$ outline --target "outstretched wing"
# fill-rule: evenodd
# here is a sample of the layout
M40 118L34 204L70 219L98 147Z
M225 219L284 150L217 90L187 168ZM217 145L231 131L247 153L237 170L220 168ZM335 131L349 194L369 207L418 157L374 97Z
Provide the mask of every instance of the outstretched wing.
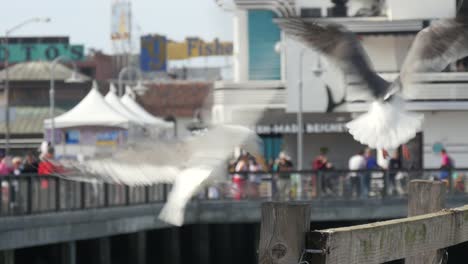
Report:
M408 54L402 67L401 73L400 77L404 88L409 87L415 73L430 72L439 72L445 69L451 63L468 56L468 12L462 10L455 19L448 19L433 22L431 25L418 33Z
M210 169L216 177L225 175L219 172L219 168L226 164L234 149L239 146L253 154L261 154L262 146L262 141L254 131L244 127L229 125L216 125L199 135L180 140L166 142L140 139L129 146L118 150L110 156L88 158L83 162L71 162L62 164L69 170L63 176L70 179L83 180L93 180L131 185L149 185L159 183L172 183L180 173L188 168L203 166L205 170Z
M374 97L378 98L382 97L386 94L389 84L375 73L363 48L360 42L357 38L355 34L345 29L342 25L330 24L323 25L313 22L306 21L298 17L290 17L275 20L284 32L290 36L297 39L308 46L316 50L327 57L341 68L344 72L356 74L364 82L365 86Z

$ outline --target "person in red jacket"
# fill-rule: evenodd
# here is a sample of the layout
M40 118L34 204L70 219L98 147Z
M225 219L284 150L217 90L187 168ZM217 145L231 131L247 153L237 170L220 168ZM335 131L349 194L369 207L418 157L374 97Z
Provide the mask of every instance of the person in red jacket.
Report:
M48 147L47 152L42 156L42 160L39 164L38 169L38 174L41 175L52 175L57 173L61 173L63 172L63 168L55 161L54 160L54 148L52 147ZM42 180L41 183L41 187L44 189L48 188L48 180Z

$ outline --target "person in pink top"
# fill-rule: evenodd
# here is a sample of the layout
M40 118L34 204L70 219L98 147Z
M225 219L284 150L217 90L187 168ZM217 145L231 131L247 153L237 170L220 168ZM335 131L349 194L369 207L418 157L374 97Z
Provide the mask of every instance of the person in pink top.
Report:
M7 158L3 156L1 156L0 167L0 176L3 176L11 174L11 169L8 165L7 162Z
M448 152L444 149L442 149L440 153L441 153L441 168L440 166L441 171L440 176L440 180L448 180L449 177L451 173L450 172L454 167L453 161L452 160L447 153Z

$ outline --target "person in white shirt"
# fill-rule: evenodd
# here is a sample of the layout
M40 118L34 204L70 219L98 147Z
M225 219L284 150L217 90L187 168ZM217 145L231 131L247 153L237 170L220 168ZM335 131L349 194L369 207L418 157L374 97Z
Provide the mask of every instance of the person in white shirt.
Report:
M358 153L352 156L349 160L349 170L354 171L349 174L351 185L351 194L354 194L355 190L358 197L362 194L362 187L363 183L361 183L363 177L362 176L362 172L355 172L355 170L362 170L366 168L366 160L364 156L364 150L360 149Z

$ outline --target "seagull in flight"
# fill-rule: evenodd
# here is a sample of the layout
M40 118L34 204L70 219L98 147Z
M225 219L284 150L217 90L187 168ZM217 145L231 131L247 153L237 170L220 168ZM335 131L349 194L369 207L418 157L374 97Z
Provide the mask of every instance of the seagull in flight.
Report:
M348 30L342 25L332 23L322 24L318 22L306 20L294 15L282 17L276 21L279 27L289 36L298 40L321 54L340 67L343 72L356 75L364 84L364 89L372 96L373 100L367 112L346 124L349 131L356 140L372 148L383 149L394 149L412 139L421 128L423 118L422 114L407 112L404 108L404 96L410 94L415 74L425 72L435 72L442 71L451 63L468 56L468 13L459 7L456 18L435 21L428 27L418 33L401 69L400 76L391 83L386 81L376 73L365 51L356 35Z
M262 153L263 145L262 141L255 132L243 126L231 125L212 125L204 131L184 138L168 141L145 139L140 139L118 150L110 156L100 157L90 157L76 161L66 161L61 163L68 171L61 176L68 179L82 181L116 183L131 186L140 186L164 183L172 185L167 201L159 215L160 219L168 223L178 226L183 225L185 208L191 198L206 187L217 183L226 181L227 165L235 148L240 147L252 154Z

